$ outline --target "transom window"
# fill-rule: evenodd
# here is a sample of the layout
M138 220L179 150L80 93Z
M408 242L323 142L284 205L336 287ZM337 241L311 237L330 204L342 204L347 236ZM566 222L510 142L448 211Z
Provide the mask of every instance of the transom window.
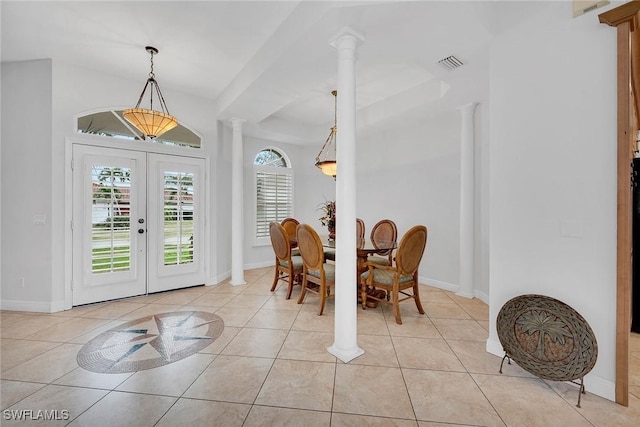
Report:
M256 165L284 167L284 168L289 167L286 160L282 154L274 149L268 148L259 152L256 156L254 163Z
M255 237L259 241L269 238L269 223L273 221L280 222L285 218L293 216L293 177L292 170L284 154L276 149L266 148L259 152L254 159L256 212Z
M82 133L91 134L123 139L136 140L143 139L142 133L124 119L123 114L123 110L107 110L88 114L77 119L77 132ZM149 141L166 145L196 148L201 148L201 138L191 130L180 124L158 137Z

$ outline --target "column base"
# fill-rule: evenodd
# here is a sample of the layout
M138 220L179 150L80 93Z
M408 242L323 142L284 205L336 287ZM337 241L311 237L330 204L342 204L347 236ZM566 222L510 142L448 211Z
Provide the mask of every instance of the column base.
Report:
M352 360L364 354L364 350L357 346L351 349L340 349L336 347L335 344L328 348L327 347L327 351L342 361L342 362L347 363Z
M233 286L237 286L246 284L246 281L244 280L231 280L230 279L229 284Z

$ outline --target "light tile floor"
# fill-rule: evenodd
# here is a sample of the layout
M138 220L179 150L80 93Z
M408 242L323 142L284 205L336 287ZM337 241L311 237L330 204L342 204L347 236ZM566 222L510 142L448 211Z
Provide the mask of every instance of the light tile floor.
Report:
M626 408L588 393L582 397L582 408L576 408L577 388L570 384L541 381L514 365L505 365L504 374L498 373L501 358L485 353L489 315L487 305L477 299L469 300L423 284L420 290L427 314L421 317L411 302L402 303L403 325L397 325L388 308L358 310L358 342L365 354L345 364L326 351L333 342L333 301L326 307L324 316L316 316L317 296L309 294L304 304L297 305L298 286L290 300L284 300L285 284L271 294L272 267L246 271L247 285L233 287L227 284L194 288L86 306L51 315L0 311L1 425L177 426L182 425L257 426L569 426L640 426L640 335L632 335L631 407ZM76 356L84 344L99 334L136 318L178 310L195 310L215 313L226 322L222 335L198 353L180 361L157 368L125 374L101 374L87 371L77 365ZM9 420L13 410L32 410L31 418L38 417L38 410L58 410L56 422Z

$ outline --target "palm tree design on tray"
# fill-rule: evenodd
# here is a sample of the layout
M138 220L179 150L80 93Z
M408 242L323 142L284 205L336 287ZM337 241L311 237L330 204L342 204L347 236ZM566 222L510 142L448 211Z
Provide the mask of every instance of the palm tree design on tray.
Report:
M540 311L532 310L525 313L516 320L516 325L521 326L522 332L531 335L539 332L537 347L533 355L540 360L545 360L549 358L545 355L545 343L544 336L547 335L553 343L565 344L565 337L572 337L572 334L564 327L567 325L556 317Z

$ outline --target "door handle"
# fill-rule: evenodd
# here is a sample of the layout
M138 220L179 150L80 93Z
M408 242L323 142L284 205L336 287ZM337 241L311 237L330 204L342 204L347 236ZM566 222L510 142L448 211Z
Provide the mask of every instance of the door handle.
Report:
M144 229L140 228L139 230L138 228L138 233L141 234L142 234L146 231Z

